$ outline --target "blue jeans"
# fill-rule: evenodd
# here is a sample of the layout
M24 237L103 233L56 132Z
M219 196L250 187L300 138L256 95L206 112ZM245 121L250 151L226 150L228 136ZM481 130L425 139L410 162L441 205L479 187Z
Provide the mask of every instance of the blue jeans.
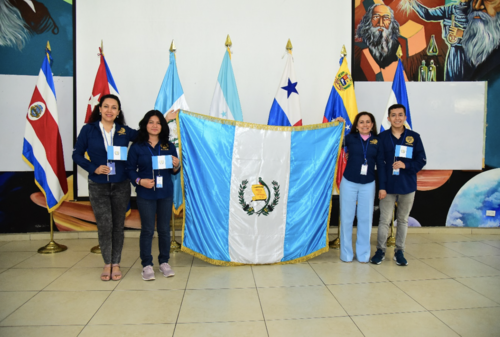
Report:
M145 199L137 197L137 204L140 215L141 221L140 248L140 256L143 267L150 265L153 266L153 258L151 253L152 249L152 240L154 235L155 225L155 216L157 216L157 226L159 250L158 260L160 265L163 263L168 263L170 255L170 220L172 212L172 204L173 198L155 199Z

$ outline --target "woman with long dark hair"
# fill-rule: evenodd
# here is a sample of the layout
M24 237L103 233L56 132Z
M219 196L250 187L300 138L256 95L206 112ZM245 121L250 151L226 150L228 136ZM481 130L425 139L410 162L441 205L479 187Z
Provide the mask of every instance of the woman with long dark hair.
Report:
M340 259L344 262L352 262L354 257L352 243L353 220L356 214L357 220L356 259L362 263L368 263L370 256L370 238L372 226L375 192L375 163L379 169L383 166L383 154L379 149L379 144L377 136L377 128L374 116L368 112L361 112L356 115L350 132L345 138L344 144L347 149L348 159L340 186L340 208L341 218L340 237L341 243Z
M104 95L94 109L87 124L82 128L76 142L72 157L73 161L88 172L89 190L89 197L96 220L100 247L105 265L100 280L107 281L111 279L116 281L121 279L122 275L119 266L124 238L124 223L131 192L130 182L125 172L127 149L129 143L135 139L138 132L125 125L125 120L120 101L116 95ZM86 152L89 159L84 156Z
M161 112L156 110L150 110L139 123L139 133L137 139L130 149L127 164L127 172L128 176L136 188L137 196L137 204L141 220L140 249L140 256L143 268L142 278L147 281L156 279L153 267L153 258L151 254L153 237L155 228L155 216L157 225L159 250L159 270L167 278L175 275L168 262L170 255L170 230L169 230L173 198L173 187L171 176L179 171L180 164L174 144L168 141L169 133L167 122Z

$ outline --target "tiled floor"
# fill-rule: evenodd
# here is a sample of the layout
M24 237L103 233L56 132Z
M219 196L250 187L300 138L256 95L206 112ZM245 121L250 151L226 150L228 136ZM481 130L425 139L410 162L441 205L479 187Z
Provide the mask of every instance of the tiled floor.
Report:
M167 280L158 273L156 281L146 282L141 279L138 239L126 238L122 261L123 279L118 282L102 282L99 278L103 259L88 250L97 243L95 239L57 240L69 247L68 251L52 255L40 255L35 252L45 241L22 241L0 242L0 336L199 336L309 336L500 336L500 235L408 234L406 254L410 266L400 267L395 265L392 252L388 252L386 260L380 265L340 262L338 251L333 250L305 263L292 265L225 267L213 266L184 253L174 253L170 262L177 275Z

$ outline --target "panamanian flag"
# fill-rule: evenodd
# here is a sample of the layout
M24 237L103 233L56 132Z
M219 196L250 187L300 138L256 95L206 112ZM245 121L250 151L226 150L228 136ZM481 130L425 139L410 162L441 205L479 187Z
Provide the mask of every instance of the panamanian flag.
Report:
M298 86L298 82L296 79L293 61L293 56L289 50L287 61L284 72L281 79L280 84L270 111L268 121L268 125L283 126L302 126L302 121Z
M86 114L85 123L87 123L93 110L95 106L99 104L100 97L104 95L111 94L115 95L119 97L119 93L110 70L105 59L103 54L101 48L99 48L100 64L96 76L93 89L88 104Z
M166 73L159 91L155 104L155 110L162 112L165 116L168 111L180 109L185 110L189 110L189 109L181 83L179 77L176 62L175 52L170 51L170 55L169 66ZM181 187L180 175L171 175L174 188L174 192L173 205L175 214L179 214L183 208L182 185ZM178 154L179 152L179 146L177 124L175 120L171 120L168 124L169 128L169 139L176 147Z
M387 106L384 112L380 129L380 132L387 130L391 127L391 125L387 118L388 116L388 108L394 104L401 104L405 106L406 110L406 118L405 127L411 130L412 128L412 124L409 103L405 81L404 68L401 59L399 59L398 64L394 78L391 91L387 105Z
M231 56L230 49L227 47L220 70L217 81L210 109L209 115L216 117L243 122L243 117L237 88L231 61Z
M334 122L303 127L279 127L226 121L190 112L181 112L178 119L179 126L185 208L185 222L183 228L182 250L213 264L222 265L283 263L301 262L328 251L328 230L335 166L342 139L343 124Z
M59 207L66 197L68 190L64 161L63 150L58 124L58 115L55 89L49 59L51 59L50 52L50 46L47 45L46 55L43 62L35 89L27 112L24 141L22 155L26 163L34 170L35 182L45 196L47 208L50 213Z

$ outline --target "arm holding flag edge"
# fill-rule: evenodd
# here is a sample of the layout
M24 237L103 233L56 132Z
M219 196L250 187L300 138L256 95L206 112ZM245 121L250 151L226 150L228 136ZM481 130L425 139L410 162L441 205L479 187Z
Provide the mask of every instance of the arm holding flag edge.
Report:
M345 129L345 122L343 122L343 128L341 137L340 142L340 144L337 155L337 159L335 169L335 175L332 193L332 195L336 188L339 193L340 193L340 186L337 186L336 181L337 172L338 168L339 158L343 145Z

